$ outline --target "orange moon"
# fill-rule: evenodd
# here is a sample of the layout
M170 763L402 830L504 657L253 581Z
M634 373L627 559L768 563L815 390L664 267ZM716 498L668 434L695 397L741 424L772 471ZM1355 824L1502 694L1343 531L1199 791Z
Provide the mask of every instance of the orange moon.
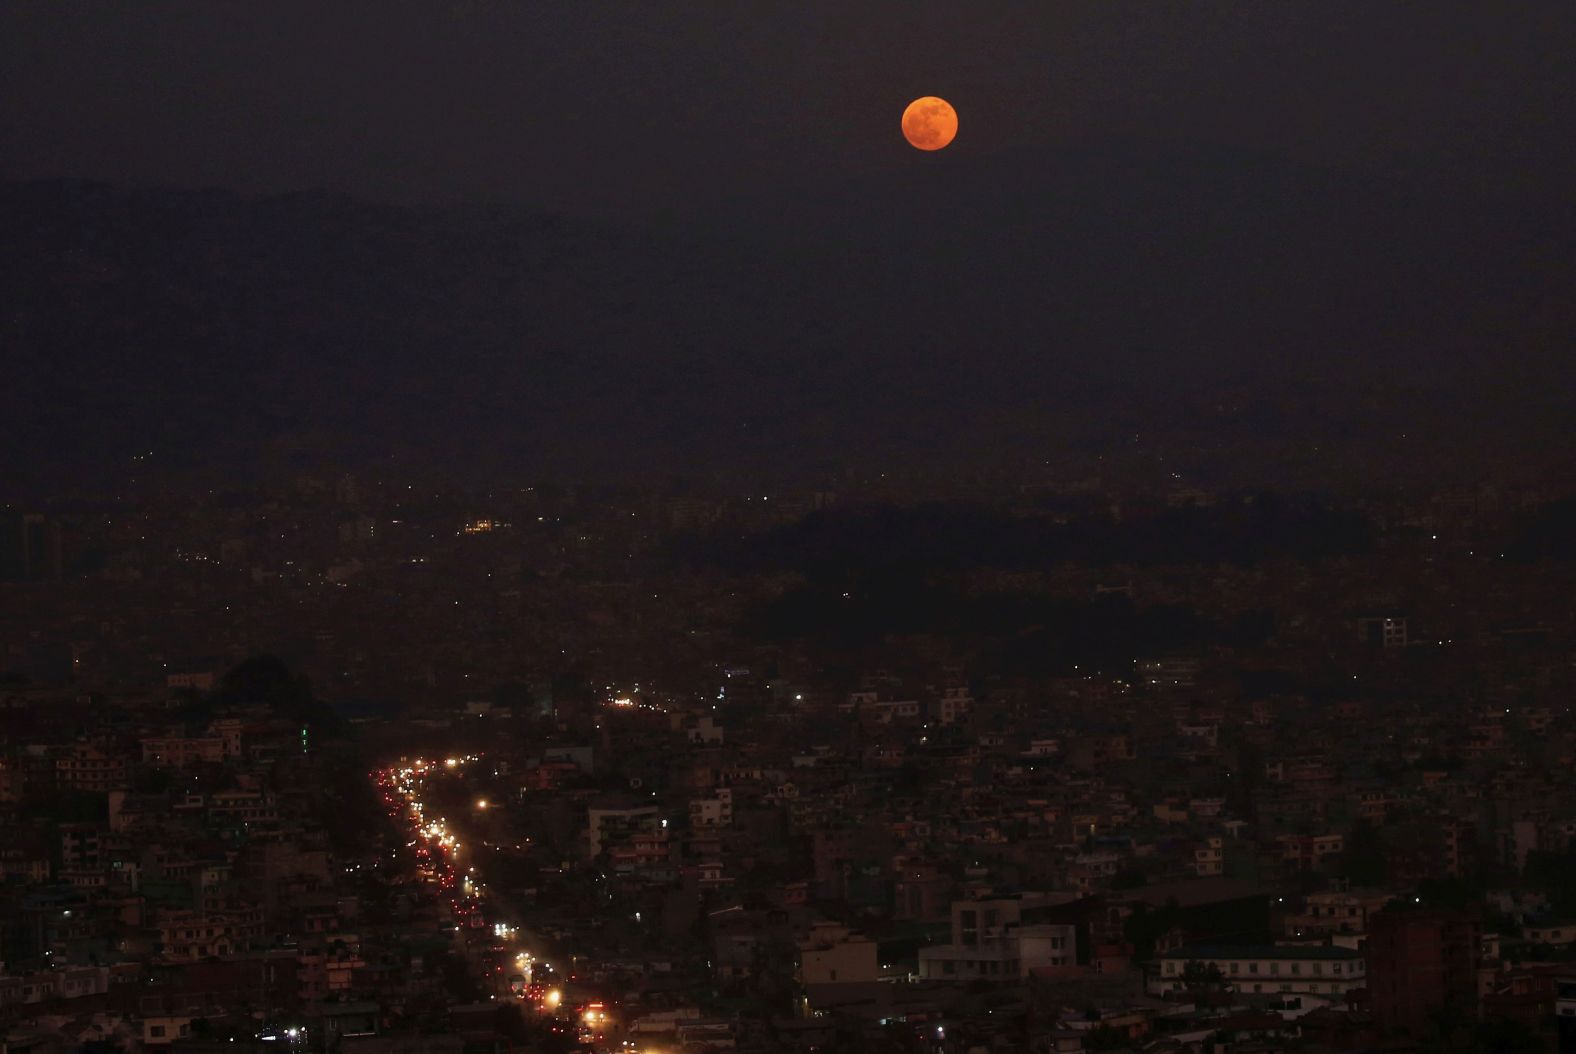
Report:
M958 130L958 118L955 110L946 100L936 97L929 96L916 99L907 106L902 115L901 126L904 137L915 148L926 151L940 150L952 142Z

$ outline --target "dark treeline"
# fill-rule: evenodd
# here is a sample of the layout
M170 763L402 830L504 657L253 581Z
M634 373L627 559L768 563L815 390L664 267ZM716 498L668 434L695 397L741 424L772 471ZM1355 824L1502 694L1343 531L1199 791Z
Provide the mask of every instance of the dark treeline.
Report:
M1250 565L1275 558L1312 562L1371 550L1374 529L1366 517L1311 498L1257 493L1236 496L1213 506L1142 510L1118 517L1106 512L1067 516L1020 514L963 503L936 503L907 507L888 505L818 512L797 523L749 536L716 536L687 540L680 552L689 560L738 572L778 570L799 571L814 580L838 580L848 575L895 567L955 570L978 568L1039 569L1068 564L1101 567L1119 565L1214 564Z
M976 653L990 653L993 667L1010 674L1035 675L1129 671L1135 657L1207 643L1260 644L1273 629L1273 619L1263 612L1246 615L1230 625L1219 624L1186 607L1169 605L1139 608L1122 595L1106 595L1082 601L1015 593L969 593L951 584L910 576L895 568L889 573L864 575L843 590L822 581L791 590L751 616L748 628L763 640L802 638L830 648L862 647L889 636L924 635L949 639Z
M678 545L678 556L694 564L740 573L790 572L804 581L750 615L745 629L760 639L805 639L830 648L863 647L890 636L929 635L944 638L976 654L988 653L997 669L1028 675L1130 670L1135 657L1210 643L1242 646L1263 643L1275 630L1271 614L1252 611L1225 625L1183 606L1137 606L1120 594L1073 598L968 582L969 573L990 570L1034 572L1069 565L1102 568L1165 564L1250 565L1276 558L1311 562L1371 550L1374 527L1365 517L1311 498L1258 493L1238 495L1213 506L1049 514L1033 510L1016 512L966 503L934 503L905 507L886 505L819 512L799 522L754 534L693 537Z

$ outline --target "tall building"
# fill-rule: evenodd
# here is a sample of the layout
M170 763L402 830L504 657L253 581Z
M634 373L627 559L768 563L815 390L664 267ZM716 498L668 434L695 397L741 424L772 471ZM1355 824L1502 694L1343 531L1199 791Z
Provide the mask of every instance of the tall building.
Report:
M1024 913L1043 906L1053 906L1063 899L1055 894L1024 893L987 899L956 901L952 907L952 942L944 945L930 945L919 950L919 974L922 979L962 981L1010 981L1027 977L1035 970L1077 966L1077 926L1067 923L1024 924Z
M1433 1017L1448 1008L1470 1019L1476 1016L1476 965L1481 927L1478 920L1468 913L1391 907L1372 916L1367 947L1371 1005L1376 1024L1387 1032L1404 1032L1415 1037L1426 1033Z

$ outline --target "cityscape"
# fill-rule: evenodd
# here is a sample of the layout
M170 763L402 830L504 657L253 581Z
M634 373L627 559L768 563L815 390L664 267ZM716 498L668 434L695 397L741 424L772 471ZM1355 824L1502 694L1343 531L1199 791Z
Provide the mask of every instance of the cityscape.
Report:
M1576 752L1567 579L1558 572L1571 505L1530 491L1450 490L1396 503L1313 504L1264 493L1054 494L1033 487L940 502L873 489L733 497L599 492L434 493L346 476L297 479L284 488L9 517L5 594L3 1004L16 1050L190 1050L276 1043L298 1050L883 1050L1350 1049L1457 1039L1532 1051L1567 1042L1576 999ZM1095 536L1106 551L1073 558Z
M0 5L0 1054L1576 1054L1576 5L1197 0L679 2L63 0Z

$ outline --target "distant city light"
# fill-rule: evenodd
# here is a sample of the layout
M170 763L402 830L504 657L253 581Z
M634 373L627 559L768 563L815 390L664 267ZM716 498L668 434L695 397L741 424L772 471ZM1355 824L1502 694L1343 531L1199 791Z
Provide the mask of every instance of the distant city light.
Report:
M489 518L484 518L467 522L463 527L463 533L468 534L490 533L497 530L507 529L510 525L507 523Z

